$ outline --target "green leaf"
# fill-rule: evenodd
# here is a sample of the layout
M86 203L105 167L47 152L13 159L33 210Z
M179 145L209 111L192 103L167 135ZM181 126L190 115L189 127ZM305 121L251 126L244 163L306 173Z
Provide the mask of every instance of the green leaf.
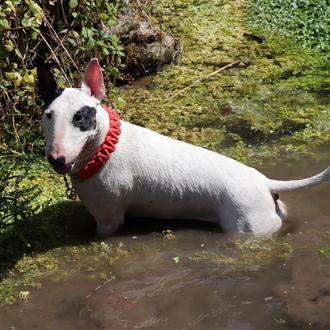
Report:
M24 27L27 27L36 26L36 19L34 17L30 17L26 15L25 15L21 22Z
M105 13L101 13L98 15L101 20L105 21L109 19L109 16Z
M85 45L85 49L87 50L91 50L95 45L95 40L91 38L90 40L89 38Z
M35 1L31 0L25 0L25 2L32 13L38 25L40 25L41 24L44 17L44 13L42 9Z
M23 58L22 54L18 48L15 48L15 52L17 56L21 59Z
M39 32L37 31L32 31L31 35L31 39L33 40L37 40L38 38Z
M5 2L5 3L9 8L12 12L13 11L15 10L15 7L13 3L11 2L13 1L8 0L6 1Z
M106 47L105 43L101 40L97 40L96 43L97 46L102 47Z
M78 0L70 0L69 3L69 7L72 9L76 8L78 5Z
M108 56L109 56L110 52L105 48L101 48L101 52L102 58L104 58Z
M84 27L83 27L81 32L82 36L86 39L89 39L93 37L93 32L90 28Z
M330 258L330 246L326 246L321 248L320 247L319 251L321 255L327 258Z
M23 81L23 79L21 75L19 74L21 73L15 72L6 72L5 74L7 78L11 80L15 85L17 87L21 86L21 85Z
M24 73L23 79L24 83L28 85L34 85L34 81L35 81L33 73L29 71L28 71Z
M117 97L116 101L115 99L116 108L120 110L125 108L126 104L125 100L121 97Z
M11 52L15 47L13 42L11 41L13 40L8 40L5 46L6 50L9 52Z
M7 20L5 18L1 18L0 21L0 29L5 28L3 29L9 28L9 24Z

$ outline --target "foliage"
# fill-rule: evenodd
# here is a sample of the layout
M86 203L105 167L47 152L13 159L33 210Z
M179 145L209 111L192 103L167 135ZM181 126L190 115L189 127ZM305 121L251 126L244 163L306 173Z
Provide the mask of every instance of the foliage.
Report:
M36 78L35 61L39 58L45 59L49 63L56 67L55 74L60 85L76 85L81 75L80 71L93 56L101 59L107 71L112 77L118 75L118 69L121 65L121 58L124 54L118 36L112 32L119 11L124 10L123 1L90 0L82 1L72 0L68 1L52 0L6 0L0 4L0 37L2 41L0 45L0 58L2 65L0 73L0 118L3 124L0 129L0 145L9 146L9 150L24 152L35 147L35 139L39 136L40 132L37 125L40 115L39 111L40 105L35 94L35 82Z
M325 51L330 51L330 8L328 0L294 0L290 1L284 0L248 0L247 7L250 17L249 22L255 26L261 26L267 29L280 31L285 34L291 36L304 47L315 48Z
M30 187L25 187L21 184L26 175L26 171L20 174L15 174L14 167L4 168L1 165L0 171L1 175L0 188L0 233L8 227L17 226L21 224L22 222L27 221L34 215L38 207L32 205L32 201L39 195L39 191L35 185L31 185Z

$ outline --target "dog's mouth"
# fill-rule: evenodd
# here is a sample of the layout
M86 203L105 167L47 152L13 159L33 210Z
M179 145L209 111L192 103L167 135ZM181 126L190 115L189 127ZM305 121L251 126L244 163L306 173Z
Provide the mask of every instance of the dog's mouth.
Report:
M72 168L72 164L66 164L62 165L53 165L53 167L56 173L60 174L64 175L62 174L67 174Z
M69 172L72 168L73 166L73 162L67 162L65 156L63 156L63 155L56 158L51 154L50 153L47 157L48 161L55 171L56 172L59 174L65 174Z

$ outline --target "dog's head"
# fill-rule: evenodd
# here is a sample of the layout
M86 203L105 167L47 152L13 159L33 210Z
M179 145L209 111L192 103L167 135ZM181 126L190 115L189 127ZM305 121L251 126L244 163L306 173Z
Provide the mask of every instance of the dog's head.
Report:
M43 130L46 141L46 157L57 173L64 174L69 171L86 144L96 133L97 123L96 118L97 114L97 110L104 95L105 91L102 72L99 63L97 59L92 59L85 71L82 81L81 88L72 88L58 89L54 77L48 68L44 65L37 65L38 79L38 91L45 103L45 108L42 119Z

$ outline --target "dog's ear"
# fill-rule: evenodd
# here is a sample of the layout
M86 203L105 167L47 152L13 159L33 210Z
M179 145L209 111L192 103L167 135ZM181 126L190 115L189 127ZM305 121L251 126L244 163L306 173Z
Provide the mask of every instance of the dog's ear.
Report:
M81 89L90 95L94 95L97 99L102 100L105 96L105 88L103 78L103 76L100 65L97 59L93 58L88 65L86 69L83 78L82 85Z
M59 90L57 89L57 85L54 77L47 65L43 62L42 61L36 61L37 73L38 80L37 85L37 89L38 93L45 103L46 107L47 106L58 96L59 96Z

